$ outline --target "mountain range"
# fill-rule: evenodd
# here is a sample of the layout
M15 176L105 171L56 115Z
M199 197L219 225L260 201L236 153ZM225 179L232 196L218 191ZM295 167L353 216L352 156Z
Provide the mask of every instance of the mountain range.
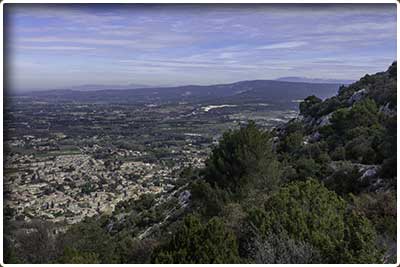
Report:
M350 84L354 82L354 80L350 80L334 79L328 79L310 78L294 76L288 76L286 77L281 77L275 80L279 81L296 82L315 83L326 83L341 84L346 85Z
M315 83L293 82L270 80L249 80L226 84L221 84L201 86L197 85L191 85L171 87L155 87L130 89L120 88L109 88L105 86L98 90L94 90L92 86L86 86L86 90L80 90L83 88L77 88L61 90L51 90L22 93L19 95L23 95L51 101L73 101L96 102L123 103L173 103L184 102L197 103L201 102L216 103L238 103L263 102L284 103L301 100L310 95L315 95L321 98L329 97L335 94L341 84L339 83Z

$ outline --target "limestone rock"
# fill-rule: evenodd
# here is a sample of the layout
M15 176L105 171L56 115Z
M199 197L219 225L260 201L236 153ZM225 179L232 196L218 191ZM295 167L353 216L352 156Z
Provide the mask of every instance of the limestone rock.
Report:
M362 89L358 91L357 91L348 99L348 103L351 104L357 103L358 102L364 98L367 94L368 93L367 89Z
M379 109L379 113L380 112L389 117L392 117L397 115L397 111L396 108L392 109L390 107L390 103L386 103L385 105L380 107Z

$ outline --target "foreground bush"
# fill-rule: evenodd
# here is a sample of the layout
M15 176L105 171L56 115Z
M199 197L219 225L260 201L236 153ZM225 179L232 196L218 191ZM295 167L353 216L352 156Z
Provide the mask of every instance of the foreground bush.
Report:
M158 250L155 254L153 260L154 263L239 263L238 246L237 248L236 238L232 232L227 229L221 219L217 218L213 218L208 223L203 224L198 217L191 215L186 217L181 228L172 238L170 242Z
M346 202L334 192L330 191L317 181L313 180L308 180L303 182L297 182L284 187L275 194L266 202L264 210L256 210L252 212L250 217L252 222L256 225L265 236L271 234L278 234L283 231L287 232L290 238L295 240L307 242L321 252L322 259L327 263L364 263L371 262L375 263L380 262L381 254L380 250L375 246L376 238L376 232L368 219L353 212L348 211Z

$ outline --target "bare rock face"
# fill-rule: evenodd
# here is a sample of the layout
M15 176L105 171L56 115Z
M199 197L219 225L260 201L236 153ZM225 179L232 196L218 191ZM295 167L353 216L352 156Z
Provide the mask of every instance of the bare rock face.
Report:
M333 112L319 118L314 118L310 116L304 117L302 120L302 121L307 128L315 129L318 128L329 125L331 124L330 119L332 117L333 113Z
M317 131L314 132L309 135L304 137L303 142L303 144L313 143L319 141L321 136L320 137L320 133Z
M374 165L359 165L359 170L362 174L360 178L362 180L367 179L373 177L375 177L378 171L378 166Z
M379 113L380 112L389 117L392 117L397 115L397 111L396 108L392 109L391 107L390 109L390 103L386 103L385 105L380 107L379 109Z
M314 118L310 116L304 116L306 117L301 116L300 118L303 123L307 126L309 127L313 125L312 124L315 122L315 118Z
M318 131L314 132L310 137L310 141L312 142L316 142L319 141L321 136L319 132Z
M358 102L364 98L367 94L368 93L367 89L362 89L358 91L353 94L348 100L348 104L353 104Z
M272 149L273 151L277 151L279 145L279 141L280 141L279 137L273 137L272 140Z
M191 195L190 191L186 190L180 193L178 198L179 202L182 206L188 203L189 203L191 196Z
M331 121L330 120L333 114L333 112L328 114L324 116L323 116L317 120L316 125L317 123L317 127L321 127L326 126L331 124Z
M379 171L380 165L369 165L357 163L353 163L341 161L333 161L329 163L329 167L335 172L337 172L344 168L347 165L352 168L354 167L358 169L359 175L357 181L363 184L368 185L362 190L368 192L378 192L387 190L387 184L379 175Z

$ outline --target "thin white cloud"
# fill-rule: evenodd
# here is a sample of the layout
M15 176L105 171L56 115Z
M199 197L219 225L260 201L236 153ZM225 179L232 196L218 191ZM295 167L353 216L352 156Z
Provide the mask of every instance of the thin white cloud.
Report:
M271 62L260 63L251 63L239 62L230 60L226 61L216 60L189 61L185 60L146 60L128 59L124 59L118 61L118 62L130 67L138 67L140 68L144 67L149 68L153 67L156 68L170 68L174 69L191 68L204 69L235 70L239 70L246 71L244 70L267 69L275 69L288 70L292 68L285 66L280 66L276 65Z
M61 51L71 50L76 51L80 50L84 51L91 50L93 50L97 48L89 47L71 46L18 46L17 49L21 49L36 50L63 50Z
M354 22L356 23L338 25L338 24L335 25L327 24L316 26L314 33L330 34L337 33L343 34L348 33L352 34L361 33L370 34L373 32L380 32L384 31L389 32L395 32L396 28L396 24L391 21L384 21L370 22L365 21L361 22Z
M83 44L102 45L128 45L137 43L133 40L119 39L110 39L88 38L76 38L60 37L44 36L42 37L32 37L22 38L17 41L23 42L34 43L79 43Z
M30 43L41 44L46 43L50 44L55 43L69 44L69 43L86 45L101 46L121 46L129 48L146 49L158 49L168 47L173 47L177 45L191 44L197 40L197 37L193 36L181 35L177 34L177 35L161 33L150 33L146 36L143 36L134 38L124 39L107 38L89 37L82 37L78 36L74 37L62 37L52 36L32 37L28 37L16 38L16 43Z
M307 42L301 41L294 41L290 42L284 42L271 44L263 46L259 46L258 49L264 50L277 49L288 49L295 48L303 46L307 44Z

